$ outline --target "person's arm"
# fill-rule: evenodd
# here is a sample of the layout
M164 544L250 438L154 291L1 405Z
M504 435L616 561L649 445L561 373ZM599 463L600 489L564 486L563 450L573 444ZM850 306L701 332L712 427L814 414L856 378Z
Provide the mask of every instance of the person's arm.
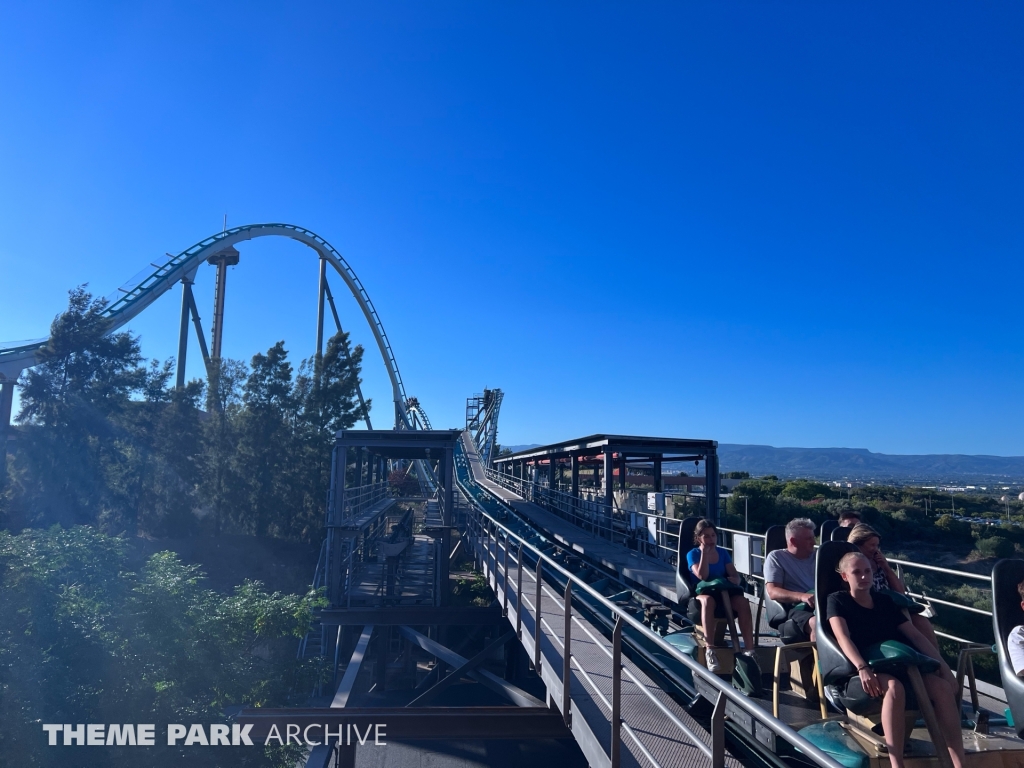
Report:
M892 568L880 550L877 550L875 554L875 566L882 572L886 579L891 590L902 594L906 594L906 587Z
M781 603L790 603L794 604L804 602L813 608L814 604L814 595L810 593L802 593L787 589L781 585L773 582L767 582L766 587L767 593L770 598Z
M867 663L854 643L850 636L846 620L840 616L830 616L829 623L838 644L846 657L856 668L864 691L873 697L881 696L883 692L877 676Z
M913 624L908 620L897 626L901 633L911 644L917 651L933 659L936 657L935 648Z
M706 581L710 567L709 558L709 550L702 545L699 549L699 561L695 564L691 564L690 568L692 573L698 581ZM688 563L690 559L688 556Z
M731 561L727 562L725 567L727 579L734 584L740 584L740 577L733 564Z
M1024 635L1022 632L1023 628L1017 625L1010 633L1007 639L1007 649L1010 662L1016 676L1024 676Z

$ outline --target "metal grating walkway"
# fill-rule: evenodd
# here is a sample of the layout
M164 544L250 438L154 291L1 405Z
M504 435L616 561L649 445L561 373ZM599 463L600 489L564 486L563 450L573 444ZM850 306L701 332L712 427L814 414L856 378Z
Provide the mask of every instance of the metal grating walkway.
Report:
M710 750L711 734L626 657L622 656L620 707L622 752L620 764L624 766L703 766L709 762L705 754L677 723L682 724ZM571 729L592 766L609 765L612 737L613 646L598 628L574 610L571 614ZM527 563L522 573L523 607L521 620L518 613L517 585L520 578L518 557L513 545L508 554L508 574L504 572L505 542L475 532L472 543L475 553L482 561L485 574L501 605L507 605L507 618L514 627L521 621L520 640L530 657L535 658L537 569ZM542 579L541 592L540 674L555 705L564 713L562 697L562 674L564 659L565 613L563 596ZM726 752L724 765L739 766L740 761Z

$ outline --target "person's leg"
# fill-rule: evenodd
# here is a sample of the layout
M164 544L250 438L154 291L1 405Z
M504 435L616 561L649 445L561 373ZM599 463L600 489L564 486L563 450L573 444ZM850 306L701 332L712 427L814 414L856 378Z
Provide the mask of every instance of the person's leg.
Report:
M716 605L714 597L709 594L696 596L701 608L701 623L708 645L713 647L716 627L715 611Z
M933 705L939 725L945 736L954 768L963 768L965 757L961 727L961 716L949 694L949 686L945 676L938 673L922 674L923 681Z
M956 690L956 677L944 659L942 655L938 640L930 621L919 614L912 614L910 617L912 625L921 632L934 648L934 657L939 660L942 672L944 677L950 685L954 697L954 701L959 701L961 697L960 692Z
M740 628L743 639L744 646L744 650L752 650L754 646L753 625L750 604L743 595L736 594L731 596L731 603Z
M809 638L811 642L816 642L816 631L815 633L816 620L813 615L809 620L807 625Z
M934 648L938 651L940 650L938 640L930 621L920 614L911 614L910 617L913 626L920 631Z
M879 674L878 678L883 690L883 696L881 718L889 757L892 768L904 768L903 755L905 736L905 691L901 682L891 675Z

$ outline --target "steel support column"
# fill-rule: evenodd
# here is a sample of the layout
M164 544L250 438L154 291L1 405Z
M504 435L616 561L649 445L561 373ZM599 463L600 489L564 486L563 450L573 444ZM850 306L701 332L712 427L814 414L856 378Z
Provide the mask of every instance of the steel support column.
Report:
M603 452L603 481L605 502L609 509L609 516L614 503L614 485L613 454L609 451ZM611 519L609 518L608 524L611 525Z
M708 453L705 462L705 473L706 477L705 484L707 518L720 525L720 511L719 507L720 497L720 473L717 453Z
M332 454L332 481L333 495L329 499L327 519L328 555L328 602L333 607L341 606L344 575L344 571L347 566L342 560L343 544L339 529L342 522L345 498L347 459L347 448L335 447Z
M454 499L454 453L453 448L446 448L444 456L444 474L441 481L444 488L444 502L445 516L444 525L449 526L453 525L454 521L453 509ZM446 561L448 554L446 551Z
M211 334L211 357L215 359L221 359L224 315L227 267L239 264L239 253L234 247L230 246L208 258L207 262L217 267L214 302L214 315Z
M438 594L434 604L440 607L448 607L450 600L450 580L449 576L451 544L451 527L445 526L441 532L437 566L438 578Z
M627 467L625 454L620 454L618 466L619 476L619 490L625 492L627 487L626 480Z
M654 488L655 492L663 492L662 460L661 456L653 459L654 481Z
M571 480L571 493L573 497L579 497L579 458L575 455L571 455L570 458Z
M190 312L189 289L190 281L186 278L182 278L182 297L179 333L176 375L176 389L184 389L185 379L185 370L187 353L188 331L188 325Z
M0 488L6 483L6 470L7 442L10 429L15 382L3 378L0 382Z
M327 261L322 256L319 260L319 279L318 302L317 328L316 345L316 353L317 357L322 357L323 351L323 340L325 309L325 303L326 271Z

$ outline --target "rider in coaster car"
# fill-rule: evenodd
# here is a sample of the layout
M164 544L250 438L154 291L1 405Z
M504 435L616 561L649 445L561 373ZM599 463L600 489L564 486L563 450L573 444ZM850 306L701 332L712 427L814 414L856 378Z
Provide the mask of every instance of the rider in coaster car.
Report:
M899 607L908 609L913 626L927 639L933 648L930 655L939 660L943 673L948 675L955 685L955 676L942 657L938 641L930 621L919 613L924 606L912 603L910 597L903 597L907 592L907 588L892 568L880 550L880 535L872 528L865 524L859 524L853 528L847 539L848 543L854 544L872 562L873 572L872 588L877 592L898 593L894 596L890 595Z
M814 596L815 562L814 552L815 544L815 524L808 518L797 518L788 523L785 530L787 548L774 550L765 558L763 570L768 596L787 607L786 621L791 622L797 631L811 641L815 640Z
M749 603L742 594L719 591L712 594L701 594L691 601L688 610L689 617L695 624L699 621L709 642L705 650L708 669L714 673L720 671L721 665L712 643L715 635L715 620L726 618L723 601L728 599L739 624L746 654L752 653L754 648L753 625ZM687 553L687 563L696 583L724 578L736 585L740 585L740 577L732 562L730 553L717 545L717 527L710 521L705 519L697 523L694 534L694 543L696 547Z
M923 655L935 658L935 648L913 625L889 595L872 591L873 567L869 559L861 552L849 552L841 559L836 569L850 588L850 592L836 591L828 596L827 619L838 644L858 673L848 681L844 696L851 711L869 710L872 698L882 697L881 716L891 768L904 768L903 753L906 706L917 707L907 674L903 672L875 673L864 658L868 648L886 641L897 641L910 645ZM947 745L954 768L963 768L965 759L961 731L961 717L956 705L955 687L942 673L922 671L922 678L942 730L947 738Z
M857 525L862 523L862 518L860 513L851 509L849 510L845 510L839 515L838 526L841 527L854 527Z
M1011 630L1007 638L1007 647L1009 658L1015 674L1019 677L1024 677L1024 625L1018 625ZM1017 585L1017 590L1021 598L1021 608L1024 609L1024 580Z

